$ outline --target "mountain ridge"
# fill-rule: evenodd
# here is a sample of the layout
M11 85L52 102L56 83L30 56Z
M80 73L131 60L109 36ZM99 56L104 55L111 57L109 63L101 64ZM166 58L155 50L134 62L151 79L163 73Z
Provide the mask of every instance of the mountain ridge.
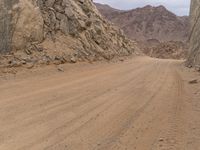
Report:
M168 41L174 40L175 41L187 41L189 30L189 17L187 16L178 16L173 13L167 9L162 5L158 6L154 6L148 5L144 7L128 10L122 11L124 10L118 10L108 5L96 4L97 9L98 9L105 18L122 28L127 36L132 39L142 41L140 40L145 41L149 39L155 39L155 37L161 41L165 42ZM111 14L107 15L109 11L108 12L108 8L111 8L110 12L112 12ZM106 6L106 11L102 8L105 8Z

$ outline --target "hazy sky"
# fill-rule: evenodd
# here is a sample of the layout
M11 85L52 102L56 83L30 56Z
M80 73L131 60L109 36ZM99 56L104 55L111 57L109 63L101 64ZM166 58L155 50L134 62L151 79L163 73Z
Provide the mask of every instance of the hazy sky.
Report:
M115 8L122 9L130 9L138 7L142 7L146 5L152 5L154 6L163 5L168 9L180 16L187 15L189 14L190 0L93 0L96 2L105 4L109 4L111 6Z

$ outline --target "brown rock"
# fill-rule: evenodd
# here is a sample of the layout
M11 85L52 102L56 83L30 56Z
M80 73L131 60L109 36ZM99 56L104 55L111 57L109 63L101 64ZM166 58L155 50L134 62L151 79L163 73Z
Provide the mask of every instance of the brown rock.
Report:
M196 79L189 81L189 84L197 84L198 82L198 80Z
M57 66L57 70L61 72L65 72L64 71L63 67L59 66Z
M77 61L77 60L75 57L71 57L70 61L72 62L70 63L76 63Z

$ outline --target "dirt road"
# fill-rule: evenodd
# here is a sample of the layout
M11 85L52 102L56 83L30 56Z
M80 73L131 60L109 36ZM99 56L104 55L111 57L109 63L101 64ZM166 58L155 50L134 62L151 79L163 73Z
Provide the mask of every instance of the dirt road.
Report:
M180 61L152 59L147 57L139 57L122 62L108 63L82 64L77 64L73 66L65 65L63 67L64 72L58 71L53 67L47 67L19 74L15 77L2 77L0 81L0 150L200 150L200 94L200 88L199 84L193 85L188 84L188 80L192 79L198 75L193 72L183 68Z

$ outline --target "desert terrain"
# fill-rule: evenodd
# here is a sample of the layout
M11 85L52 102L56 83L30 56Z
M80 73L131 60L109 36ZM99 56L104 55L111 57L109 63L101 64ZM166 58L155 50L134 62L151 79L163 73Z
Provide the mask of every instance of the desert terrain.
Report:
M155 59L144 56L110 62L98 62L93 64L83 63L78 63L73 65L67 64L59 66L62 70L54 66L50 66L28 70L23 70L16 75L2 75L0 81L0 122L1 126L0 131L0 149L3 150L91 150L162 150L195 150L199 149L200 132L199 128L200 122L200 101L199 103L200 89L199 84L192 80L200 80L198 73L183 66L183 61Z
M200 0L192 0L190 16L178 16L171 12L163 6L147 6L127 11L115 9L107 5L96 4L90 0L14 0L10 1L0 0L0 135L0 150L200 150L200 78L199 74L200 68L200 44L199 39L200 27Z

